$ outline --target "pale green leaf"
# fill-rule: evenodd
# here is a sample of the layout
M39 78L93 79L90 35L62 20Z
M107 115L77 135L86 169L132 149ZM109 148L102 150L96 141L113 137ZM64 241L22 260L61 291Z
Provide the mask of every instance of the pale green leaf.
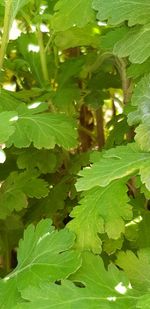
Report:
M29 0L12 0L12 18L14 19L19 11L26 5L31 1ZM9 0L4 0L7 1Z
M143 123L138 126L135 131L136 133L135 139L140 148L144 151L150 151L150 113L149 116L145 116L143 119Z
M132 97L132 105L135 106L139 106L139 108L142 103L146 103L145 104L144 106L141 107L145 110L143 110L143 115L148 113L149 111L150 113L150 90L149 86L150 82L150 74L147 74L138 82L134 90ZM149 110L148 108L149 106Z
M77 134L75 127L75 124L73 120L62 114L44 113L38 113L38 110L34 109L29 109L22 104L18 110L18 119L15 123L16 128L14 133L9 140L8 143L9 146L13 144L19 148L25 147L29 147L32 142L37 149L45 148L47 149L54 148L56 144L63 147L67 149L76 146L77 140L76 142Z
M63 31L68 29L74 26L81 27L83 27L90 22L94 20L94 12L92 9L92 0L59 0L56 4L54 8L56 12L53 16L51 21L52 27L55 31Z
M96 187L85 193L84 197L81 201L79 206L75 207L72 212L70 216L74 218L68 225L69 229L73 230L77 234L76 246L82 250L86 249L91 250L96 253L99 253L101 249L100 247L101 243L98 233L106 232L109 238L116 239L120 237L121 233L125 233L125 225L124 220L128 220L132 218L132 214L131 207L128 203L129 199L127 195L127 188L125 184L121 182L114 182L105 187Z
M124 270L128 277L131 283L132 287L137 289L138 290L148 291L150 287L150 248L145 248L147 249L141 249L138 253L138 255L135 255L132 251L120 252L118 254L117 261L116 261L118 266Z
M123 241L124 241L123 237L117 239L113 239L104 237L103 242L103 251L107 253L109 255L111 255L115 253L116 251L121 249L123 245Z
M93 0L93 8L98 11L97 18L101 21L108 20L108 23L112 25L116 25L128 20L129 27L130 26L132 26L136 24L144 24L150 22L150 17L149 13L150 9L150 4L149 0L118 0L108 0L110 1L102 0Z
M17 113L9 111L5 111L7 112L1 112L0 115L0 144L5 143L13 133L15 130L14 121L12 121L15 116L16 118Z
M109 184L113 180L117 179L139 172L143 181L148 189L150 188L150 177L145 177L145 172L146 172L145 168L150 162L150 154L145 152L141 152L138 147L134 144L129 144L126 146L120 146L111 149L105 152L103 156L100 153L100 159L90 167L85 168L78 174L83 177L78 179L76 186L78 190L87 190L95 186L105 186Z
M140 123L142 121L143 117L150 113L150 86L149 88L150 80L150 75L148 74L149 75L145 75L137 84L134 90L132 97L132 105L135 106L135 111L129 113L128 117L128 121L129 125L132 125ZM145 124L145 121L144 122Z
M130 29L126 35L119 41L118 41L114 47L114 51L113 49L114 54L121 58L122 57L129 57L129 60L133 63L138 63L140 64L147 60L150 55L150 43L149 39L150 35L150 24L146 24L145 26L137 26L132 28L134 29Z
M141 179L142 183L146 185L146 187L150 192L150 164L148 161L146 165L145 163L143 167L141 167Z

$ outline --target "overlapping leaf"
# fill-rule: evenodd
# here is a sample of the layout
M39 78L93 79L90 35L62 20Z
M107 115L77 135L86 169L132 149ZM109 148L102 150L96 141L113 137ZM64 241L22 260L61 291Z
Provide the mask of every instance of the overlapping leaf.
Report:
M109 238L116 239L120 237L121 233L124 233L125 227L124 220L128 220L132 218L132 213L131 208L128 204L127 188L124 183L120 182L114 182L110 184L105 188L101 187L96 187L87 192L84 197L81 201L79 206L75 207L71 214L74 219L67 226L76 233L77 237L76 243L77 247L82 250L89 249L96 253L99 253L101 249L100 247L101 243L98 233L106 232Z
M47 189L48 184L43 179L39 179L37 174L28 172L24 172L19 174L16 172L12 172L9 176L2 184L1 188L0 189L0 218L4 219L5 218L9 215L10 215L13 210L20 211L22 208L27 207L28 204L27 197L34 197L39 198L44 197L48 195L48 187Z
M150 257L149 259L150 253L150 248L146 248L139 251L137 257L133 252L129 251L125 252L121 252L118 254L117 265L123 269L127 275L131 283L132 287L136 289L136 291L141 291L142 295L138 299L136 308L141 308L141 309L145 308L147 309L149 308L150 300L150 291L149 293L150 285Z
M93 21L94 17L94 12L92 9L92 0L59 0L56 4L54 10L55 8L56 13L53 15L52 20L52 26L55 31L63 31L68 29L74 26L81 27L85 26L87 24L92 21Z
M11 18L12 22L13 20L21 9L31 1L29 0L15 0L11 1L12 3ZM1 1L2 5L6 5L5 4L7 0L3 0Z
M143 151L150 151L150 90L149 86L150 80L150 75L145 75L140 81L137 85L134 91L132 98L132 105L135 106L135 110L128 115L128 121L130 125L141 124L135 129L136 134L135 139L138 144Z
M144 24L150 22L150 17L149 12L150 8L150 4L149 0L111 0L107 1L103 0L93 0L93 8L98 11L98 12L97 16L100 21L108 20L108 23L112 25L117 25L123 22L124 21L128 20L129 26L132 26L136 24Z
M29 302L23 303L19 303L17 308L22 309L28 308L32 309L51 308L63 309L78 308L78 307L83 309L100 308L110 309L112 308L116 309L121 308L125 309L128 308L130 309L136 306L136 297L132 297L132 293L128 287L129 282L123 273L118 270L115 266L111 265L109 266L108 271L105 268L102 260L99 256L95 256L89 253L85 253L83 256L83 262L82 266L76 274L72 276L72 280L78 283L78 286L83 286L83 288L77 287L72 283L68 281L63 281L61 285L52 284L44 285L39 288L26 288L26 290L22 292L22 297ZM118 284L122 284L125 291L124 296L122 292L119 292Z
M18 157L17 162L17 164L20 169L24 169L31 170L35 168L38 168L40 172L45 174L48 173L49 173L55 170L57 162L57 159L55 153L54 153L49 150L42 149L40 150L32 148L30 148L28 149L22 150Z
M5 112L1 112L0 115L0 144L5 143L13 133L15 131L14 122L12 120L16 115L16 113L11 111L7 111Z
M133 287L139 290L142 289L146 291L149 291L150 285L150 248L144 248L146 249L141 249L138 253L138 255L136 255L131 251L124 252L120 252L118 255L117 261L117 265L123 269L127 275Z
M145 152L141 152L137 145L133 143L126 146L119 146L113 149L113 148L104 153L102 157L100 153L100 159L90 167L84 168L79 174L83 178L79 178L76 186L78 190L87 190L95 186L105 186L109 184L113 180L121 178L130 175L139 171L142 180L145 184L148 189L150 189L150 179L147 173L147 167L150 163L150 154Z
M99 44L99 35L100 31L99 31L98 27L95 26L95 24L88 24L81 28L78 27L74 27L63 32L59 32L57 33L55 38L55 42L58 47L59 48L63 50L69 48L79 46L90 46L97 47Z
M42 282L55 282L55 280L64 279L68 277L72 273L78 269L80 265L80 257L79 253L71 251L67 251L73 246L74 240L74 235L66 229L62 230L57 233L51 225L51 220L42 220L35 229L33 225L31 225L27 228L24 234L24 239L20 241L18 252L18 264L16 269L3 280L1 280L0 289L0 293L1 297L0 302L1 306L5 304L5 308L8 308L9 304L14 305L14 301L17 304L19 296L17 290L21 290L31 285L34 286L38 286ZM12 300L10 297L6 298L6 297L11 288L11 294Z
M26 5L31 1L29 0L13 0L12 2L13 12L12 10L13 19L14 19L19 11Z
M10 111L14 110L19 106L20 102L19 100L15 98L15 97L11 91L7 91L3 89L1 89L0 92L0 111Z
M16 287L16 282L12 281L5 283L1 280L0 281L0 307L4 309L8 309L12 308L13 309L17 303L21 301L21 296L19 292Z
M138 126L135 131L136 133L135 139L139 145L142 150L145 151L150 151L150 113L149 116L147 116L143 117L143 123Z
M125 57L129 56L129 60L133 63L137 63L141 64L142 63L148 59L150 55L150 44L149 40L150 34L150 23L143 26L137 26L132 29L130 29L126 35L118 42L116 44L113 51L115 55L116 55L121 58L121 57Z
M25 147L29 147L32 142L37 149L45 148L47 149L54 148L55 144L63 147L67 149L76 146L76 142L77 134L75 127L74 121L68 118L62 114L42 113L38 113L38 110L34 109L28 109L26 106L22 105L18 108L18 118L15 122L15 132L11 136L8 142L9 146L13 144L19 148Z

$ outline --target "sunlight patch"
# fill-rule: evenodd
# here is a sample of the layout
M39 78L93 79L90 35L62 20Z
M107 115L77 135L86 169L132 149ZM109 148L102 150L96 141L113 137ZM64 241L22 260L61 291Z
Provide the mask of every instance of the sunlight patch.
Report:
M115 288L115 290L121 294L126 294L127 290L127 289L123 284L121 281Z
M28 51L30 52L31 51L37 53L39 52L40 48L38 45L32 44L28 44Z
M28 105L27 108L30 109L34 109L41 105L42 102L35 102L33 103Z
M117 300L117 298L115 297L110 296L112 297L107 297L107 299L108 301L113 302Z
M12 117L9 121L14 122L12 121L17 121L19 118L17 114L16 116Z
M4 164L2 163L4 163L6 159L6 155L4 151L1 149L0 150L0 163Z

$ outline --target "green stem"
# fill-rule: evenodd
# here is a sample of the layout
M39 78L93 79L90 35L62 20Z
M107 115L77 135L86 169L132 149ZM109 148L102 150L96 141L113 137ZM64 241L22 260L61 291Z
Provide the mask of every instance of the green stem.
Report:
M86 133L86 135L90 136L94 142L96 139L96 138L95 134L86 128L84 127L80 124L79 125L79 130L85 133Z
M47 82L49 81L49 77L48 73L47 64L46 56L43 40L43 35L41 31L40 32L40 28L38 25L37 30L37 36L38 42L40 49L40 58L42 71L44 80Z
M3 67L3 64L6 51L8 43L9 37L9 33L11 24L12 20L11 22L12 6L12 0L7 0L6 3L5 9L4 22L3 31L1 47L0 52L0 72Z

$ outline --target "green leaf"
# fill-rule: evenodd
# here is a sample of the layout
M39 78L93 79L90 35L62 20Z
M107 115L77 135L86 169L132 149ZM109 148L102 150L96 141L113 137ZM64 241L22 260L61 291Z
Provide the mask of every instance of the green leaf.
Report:
M33 197L39 198L47 196L48 194L47 182L46 182L42 179L38 179L36 174L32 172L32 174L29 172L24 172L19 174L16 172L12 172L9 176L2 184L1 188L0 189L0 218L4 219L7 216L14 210L19 211L23 208L27 207L28 203L27 198L27 196L32 198Z
M13 119L15 119L17 113L9 111L5 112L1 112L0 115L0 144L1 144L5 143L14 132L15 130L14 123Z
M18 119L15 124L16 128L14 133L9 140L8 143L9 146L13 144L19 148L25 147L29 147L32 142L35 147L39 149L44 148L49 149L54 148L56 144L63 147L67 149L70 148L75 147L77 142L76 143L77 134L74 121L62 114L42 113L38 114L38 110L34 109L28 109L26 106L22 105L18 109Z
M70 192L70 188L68 184L59 182L59 183L55 185L50 188L48 196L46 198L42 199L37 203L36 202L36 208L34 203L27 212L26 218L29 223L35 220L39 220L43 217L50 217L55 223L55 217L57 213L58 210L61 210L61 216L63 213L63 211L65 207L65 200L66 202L68 196L68 192Z
M123 245L123 241L124 241L123 237L117 239L113 239L106 237L106 233L105 236L102 240L103 240L103 251L107 253L108 255L112 255L113 254L117 251L121 249Z
M60 111L62 111L71 116L71 115L75 113L74 102L80 99L80 92L79 88L75 85L71 85L67 84L66 86L58 88L58 89L53 99L53 102L57 107Z
M101 21L108 20L108 23L112 25L116 25L128 20L129 27L130 26L132 26L136 24L144 24L150 22L150 17L149 12L150 8L150 4L149 0L142 1L140 0L111 0L107 1L103 0L93 0L93 8L98 11L97 18Z
M14 110L19 106L20 102L21 101L17 100L11 91L7 91L3 89L1 89L0 92L0 111L10 111Z
M95 47L99 46L99 38L100 32L98 26L97 28L95 24L88 24L81 28L75 27L74 27L67 30L63 32L58 32L56 35L55 40L55 44L62 50L69 48L72 48L78 46L91 46Z
M137 289L138 290L149 291L150 285L150 248L145 248L147 249L141 249L138 253L138 255L135 255L132 251L120 252L118 253L117 262L116 260L117 265L123 269L127 275L131 283L132 287Z
M138 229L137 238L136 242L137 246L139 249L144 248L150 247L150 240L149 233L150 219L150 215L149 211L145 211L144 216L143 214L141 222L138 225Z
M11 19L13 21L20 10L31 1L29 0L11 0L13 1L9 0L1 0L2 5L6 6L5 5L6 1L11 1L12 3Z
M147 188L150 189L150 180L148 176L146 171L147 167L150 163L150 154L145 152L141 152L138 147L134 144L129 144L126 146L119 146L113 149L106 151L102 157L100 153L100 158L98 162L94 163L91 167L84 168L79 174L83 178L78 179L76 187L77 187L77 190L87 190L95 186L105 186L109 184L113 180L117 179L131 175L139 170L141 177Z
M54 8L56 12L53 16L51 22L52 28L56 31L63 31L68 29L74 26L81 27L83 27L94 19L94 13L91 7L92 0L59 0L56 4Z
M127 74L129 78L133 78L135 79L139 77L149 73L150 59L146 59L148 60L141 64L132 64L128 67L127 72Z
M150 116L145 116L143 119L143 124L141 124L137 127L135 131L136 133L135 139L137 143L143 151L150 151Z
M24 169L31 170L35 168L38 168L41 173L45 174L50 173L54 171L57 165L57 159L55 153L52 152L48 150L42 149L41 150L29 148L29 149L22 150L17 159L17 164L19 168L20 169Z
M128 114L128 121L129 125L132 125L137 124L142 121L143 117L150 113L150 90L149 86L150 80L150 74L146 75L137 83L132 96L132 105L135 106L135 111Z
M21 301L21 296L19 292L16 287L16 282L12 281L7 282L7 283L1 280L0 283L0 308L3 309L8 309L12 308L13 309L15 305Z
M82 266L76 274L71 277L73 281L77 282L77 287L72 283L68 281L63 281L61 285L52 284L44 285L39 288L26 288L22 293L22 297L29 301L26 303L20 303L17 308L23 309L28 308L32 309L51 308L63 309L78 308L86 309L97 308L113 309L123 308L123 309L135 307L136 298L132 297L130 290L128 287L129 282L128 281L122 272L121 272L113 265L109 265L108 272L105 268L102 260L99 256L95 256L89 253L84 253ZM121 294L117 289L117 286L121 283L126 291L125 295Z
M120 41L118 41L114 47L114 51L113 49L114 54L121 58L121 57L125 57L129 56L129 60L133 63L138 63L140 64L147 60L150 55L150 43L149 39L150 35L150 24L146 24L145 26L137 26L130 30L128 32Z
M17 42L17 46L19 51L23 57L23 58L27 63L34 78L36 83L39 84L43 89L45 86L45 82L42 77L43 76L41 64L39 48L39 43L35 34L36 33L22 33L20 37L18 38Z
M14 19L19 11L26 5L31 1L29 0L13 0L12 3L12 8L13 6L12 13L12 18Z
M19 289L23 289L32 282L32 286L36 286L43 281L47 281L52 282L58 279L66 278L77 269L80 265L80 257L79 253L72 251L67 251L73 246L74 240L74 235L66 229L59 231L54 231L54 227L51 226L51 220L47 219L39 222L36 228L32 225L27 228L24 233L24 238L20 241L19 245L18 254L18 264L15 270L7 276L4 280L6 282L13 281L17 279L17 284Z
M150 79L150 74L146 75L145 75L136 86L134 90L134 92L132 98L132 105L141 108L141 112L143 112L144 113L140 115L143 116L148 114L146 113L150 113L150 105L149 107L150 93L149 85Z
M68 228L74 231L77 235L76 246L82 250L91 250L95 253L99 253L101 249L100 247L101 243L98 233L106 232L109 238L116 239L120 237L121 233L125 233L125 225L124 220L128 220L132 218L132 213L130 205L127 204L129 200L127 193L127 188L125 184L121 182L113 182L104 188L96 187L85 193L84 197L81 201L79 206L75 207L71 213L71 215L74 219L68 224Z
M150 307L150 294L146 294L148 295L141 296L139 299L138 303L137 304L137 308L145 309L149 309Z
M80 264L80 257L79 253L72 251L67 251L73 246L74 240L74 235L66 229L59 231L55 231L51 224L51 220L48 219L40 221L36 227L36 228L32 225L28 226L24 233L24 238L20 241L19 245L18 254L18 264L15 270L1 281L0 289L0 293L2 296L0 300L3 305L4 301L7 309L9 304L10 300L13 305L16 300L16 305L18 301L17 295L18 295L17 289L20 290L26 288L28 285L37 286L42 282L52 282L58 279L63 279L67 278L70 274L74 272L79 268ZM9 294L9 286L11 289L11 294L12 300L5 298L5 293L3 293L3 289Z
M134 111L129 113L128 118L128 122L130 125L134 125L140 123L141 123L135 130L136 134L135 139L140 148L144 151L150 151L150 115L150 88L149 90L150 75L145 75L140 81L135 88L132 98L132 105L136 107L135 108Z
M114 45L123 38L126 33L127 33L128 29L127 27L118 27L120 28L116 28L112 30L110 30L103 36L101 36L101 47L105 49L113 50Z

